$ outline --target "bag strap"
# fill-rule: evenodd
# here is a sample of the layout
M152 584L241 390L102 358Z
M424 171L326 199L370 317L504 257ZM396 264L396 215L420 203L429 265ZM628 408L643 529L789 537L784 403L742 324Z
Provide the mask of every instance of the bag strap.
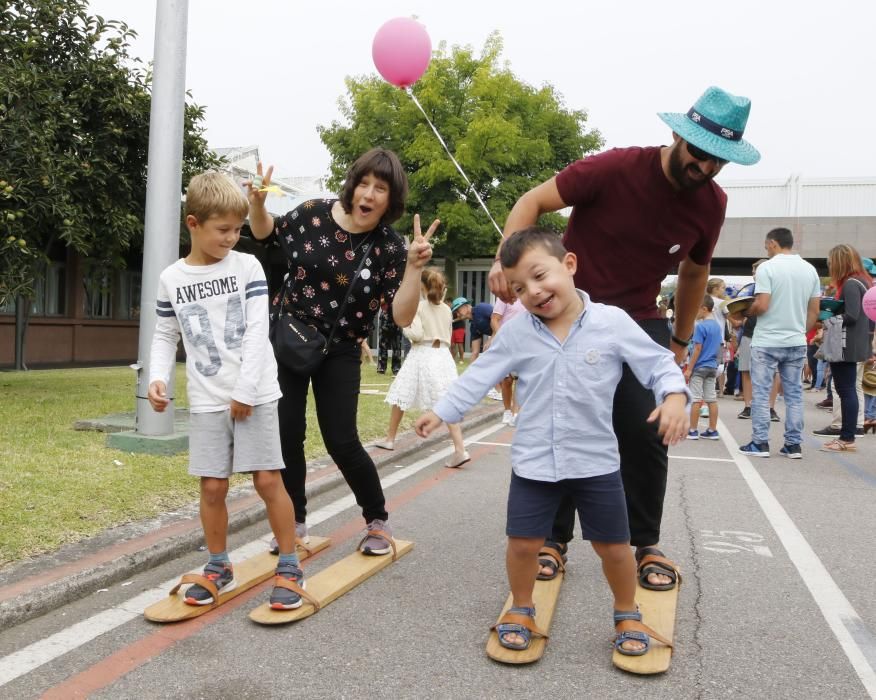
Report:
M287 300L287 296L294 288L296 280L292 275L290 270L287 276L282 289L278 314L280 317L284 314ZM344 300L339 309L336 321L332 327L325 346L323 352L327 352L339 326L339 322L342 317L350 298L350 291L345 294ZM374 245L374 241L372 239L364 250L359 264L351 281L349 289L351 291L363 268L364 264Z
M331 343L334 337L344 312L350 299L351 293L356 281L359 277L365 262L369 255L374 244L373 238L365 248L359 264L353 276L348 290L345 294L344 300L339 309L337 317L329 335L325 346L322 352L327 353Z

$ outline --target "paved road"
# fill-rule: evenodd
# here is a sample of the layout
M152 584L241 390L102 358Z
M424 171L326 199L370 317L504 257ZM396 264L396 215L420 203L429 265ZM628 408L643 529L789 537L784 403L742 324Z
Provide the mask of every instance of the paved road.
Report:
M876 698L876 603L873 598L876 467L876 437L861 438L859 454L842 456L816 452L820 441L808 437L801 462L777 457L750 460L735 451L749 437L750 423L735 418L740 403L722 399L721 442L687 442L673 449L664 523L664 547L686 574L680 600L676 652L670 672L658 678L640 678L617 671L610 665L610 596L587 544L573 543L569 569L545 657L533 667L509 668L491 662L484 654L485 637L505 598L503 527L511 430L497 426L474 431L473 462L460 471L441 467L446 449L415 455L384 471L396 535L417 543L412 553L306 621L292 627L262 628L248 621L247 613L267 596L265 585L194 621L163 627L145 622L139 613L167 582L202 564L203 555L196 552L0 634L0 697L196 698L358 697L379 695L402 698L530 696L599 697L661 696L687 698L766 697ZM362 523L346 489L338 488L313 501L314 533L333 537L335 545L306 566L312 573L345 555L356 543ZM244 552L260 550L268 534L261 524L235 535L231 544ZM812 406L819 396L807 395L807 427L821 427L827 418ZM772 446L781 445L780 425L772 425Z

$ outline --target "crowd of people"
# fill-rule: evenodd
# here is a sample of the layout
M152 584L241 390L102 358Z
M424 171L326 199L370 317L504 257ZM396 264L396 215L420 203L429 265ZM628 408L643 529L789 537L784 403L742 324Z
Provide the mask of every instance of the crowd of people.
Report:
M737 418L752 420L752 440L740 448L746 455L769 457L769 422L783 421L775 407L780 395L785 405L785 436L779 453L792 459L802 458L803 405L802 392L827 389L827 397L815 405L833 412L830 425L812 430L813 435L831 438L820 449L835 452L855 451L855 438L876 430L876 405L871 397L876 354L872 323L863 312L862 298L874 283L876 265L848 244L837 245L828 252L828 283L823 286L814 267L793 252L793 233L786 228L776 228L766 234L765 247L768 257L752 265L754 281L729 294L722 279L710 278L685 370L694 400L688 439L720 439L716 429L718 413L717 394L732 395L745 403ZM823 349L825 325L834 326L842 347L826 360ZM697 423L707 415L710 427L700 432ZM835 403L831 384L839 399ZM751 298L751 306L740 303Z
M507 522L507 571L514 604L495 629L506 649L526 649L536 634L533 588L536 579L551 579L566 567L577 512L582 535L599 555L614 600L615 648L624 655L645 655L658 635L644 624L635 602L636 584L655 591L672 591L681 581L676 565L659 547L670 445L685 439L718 439L718 392L739 391L747 403L738 417L752 420L752 440L739 449L750 456L769 457L768 429L775 411L770 392L781 392L785 405L784 456L802 457L802 386L805 368L815 389L829 376L839 400L834 402L835 437L823 450L854 452L857 429L873 425L873 400L864 406L858 388L872 398L873 326L862 313L861 299L873 282L859 254L847 245L831 249L829 264L837 305L810 338L828 364L808 364L806 332L816 326L822 293L816 270L794 253L791 231L777 228L766 235L767 259L755 267L750 306L731 308L723 280L708 277L728 198L713 179L730 162L751 166L761 156L742 136L751 110L749 100L712 86L687 112L659 114L672 131L671 145L615 149L577 161L522 195L510 211L489 277L494 304L447 298L448 280L429 264L436 219L424 234L415 214L409 243L391 226L404 212L409 183L397 155L377 147L353 162L338 198L311 200L276 218L264 208L271 167L241 188L218 172L195 176L188 187L185 222L191 234L191 252L160 275L148 397L155 411L165 410L176 344L181 336L185 345L191 417L190 470L201 482L201 514L209 556L202 584L188 589L186 602L202 606L235 583L226 547L228 477L250 472L267 509L279 560L269 604L276 609L296 608L308 598L295 544L308 542L304 447L307 394L312 390L322 439L360 506L366 529L358 548L366 556L385 556L393 552L393 534L377 469L356 430L362 345L380 316L381 337L377 370L395 375L385 400L391 407L387 435L376 446L392 451L404 411L422 409L414 428L424 437L446 422L455 449L445 465L454 469L470 461L460 426L465 412L490 393L504 400L503 422L514 428ZM289 270L272 300L261 268L252 257L233 250L247 214L253 237L282 249ZM563 236L537 226L539 215L570 207L571 213ZM664 277L678 269L671 322L656 301ZM467 323L471 342L470 365L459 378ZM277 342L287 328L300 336L301 346ZM708 429L697 430L701 409L708 413ZM637 285L628 283L631 266L637 271Z

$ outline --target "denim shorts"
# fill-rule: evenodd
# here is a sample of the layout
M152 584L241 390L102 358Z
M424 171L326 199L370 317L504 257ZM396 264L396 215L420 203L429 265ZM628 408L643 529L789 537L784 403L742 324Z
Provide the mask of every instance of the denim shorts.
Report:
M628 542L630 537L625 497L620 470L611 473L599 476L550 482L527 479L512 473L507 512L506 535L510 537L535 538L549 538L552 532L555 516L564 496L570 496L578 512L583 538L590 541L611 543Z
M189 417L189 474L200 477L229 478L232 473L243 473L265 470L275 470L284 468L280 440L277 407L277 400L254 407L251 415L244 420L232 421L229 410L201 413L191 413Z

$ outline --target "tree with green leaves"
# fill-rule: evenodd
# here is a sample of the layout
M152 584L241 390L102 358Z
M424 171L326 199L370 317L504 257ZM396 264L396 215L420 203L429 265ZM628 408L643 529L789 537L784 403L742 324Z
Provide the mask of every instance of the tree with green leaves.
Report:
M479 57L470 47L454 47L448 52L443 42L435 53L424 76L411 88L500 227L517 199L530 188L547 179L568 164L601 147L603 142L598 130L586 130L587 112L567 109L554 88L547 83L537 88L520 81L501 59L502 41L497 32L489 37ZM320 135L331 156L331 187L338 188L349 165L367 149L380 146L397 152L409 174L411 191L405 216L398 224L400 231L410 231L412 213L421 213L428 221L437 216L443 222L434 240L436 255L446 257L448 278L453 283L456 259L492 255L500 237L411 98L401 90L374 75L346 79L347 95L339 104L344 119L319 128ZM563 231L566 224L560 214L545 215L540 223Z
M87 257L90 265L111 269L123 268L125 253L142 245L150 105L150 73L129 52L129 41L137 34L124 23L89 15L86 0L0 0L0 182L0 239L3 243L3 261L0 265L0 306L14 298L30 296L52 250L62 244ZM221 163L209 150L203 132L204 108L189 102L185 109L183 185L198 171Z

